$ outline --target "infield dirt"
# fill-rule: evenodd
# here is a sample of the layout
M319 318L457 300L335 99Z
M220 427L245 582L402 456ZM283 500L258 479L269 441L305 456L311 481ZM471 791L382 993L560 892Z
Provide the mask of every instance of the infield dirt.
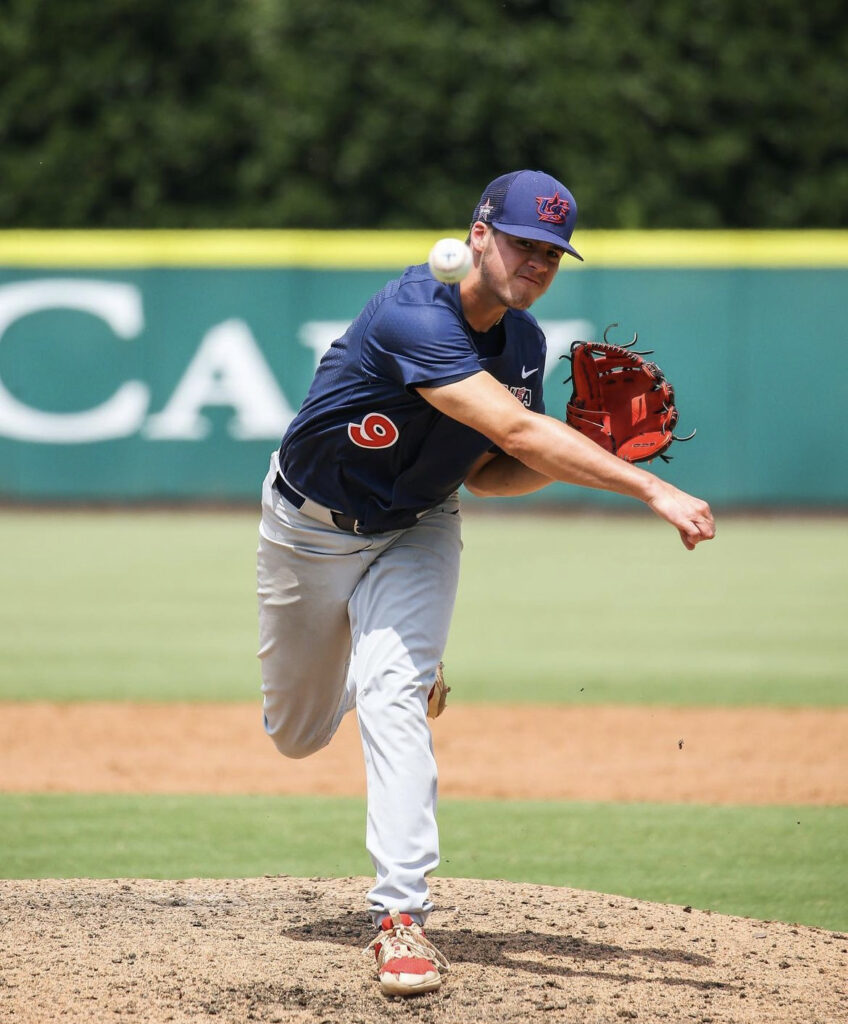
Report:
M747 804L848 805L848 709L753 709L526 706L486 706L455 704L432 725L443 796ZM364 774L355 717L348 715L330 746L301 762L282 758L263 734L258 704L0 703L0 792L231 793L363 795Z

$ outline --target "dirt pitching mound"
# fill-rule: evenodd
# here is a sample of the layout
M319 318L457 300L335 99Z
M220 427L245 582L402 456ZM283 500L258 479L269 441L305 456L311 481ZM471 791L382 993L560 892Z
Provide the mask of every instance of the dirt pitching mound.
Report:
M362 906L370 880L270 877L247 880L0 881L0 1020L14 1024L54 1021L242 1022L246 1021L375 1024L408 1019L435 1024L537 1020L594 1024L697 1021L706 1024L835 1024L848 1019L848 937L819 929L726 916L567 889L490 881L434 879L431 886L438 906L426 930L454 965L440 992L407 1000L383 998L375 979L373 955L361 953L373 934Z

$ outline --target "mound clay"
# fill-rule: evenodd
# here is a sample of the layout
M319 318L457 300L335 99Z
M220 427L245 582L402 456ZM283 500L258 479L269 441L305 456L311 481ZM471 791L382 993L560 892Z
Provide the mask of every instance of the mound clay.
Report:
M0 960L0 1020L14 1024L56 1021L288 1022L377 1024L399 1019L441 1024L522 1022L532 1020L600 1024L624 1021L696 1021L705 1024L842 1024L847 1018L848 936L780 923L767 923L565 889L488 881L433 879L437 907L427 932L453 963L440 992L404 1000L383 998L375 981L373 955L361 953L373 934L362 907L369 880L272 877L255 880L0 882L4 942Z

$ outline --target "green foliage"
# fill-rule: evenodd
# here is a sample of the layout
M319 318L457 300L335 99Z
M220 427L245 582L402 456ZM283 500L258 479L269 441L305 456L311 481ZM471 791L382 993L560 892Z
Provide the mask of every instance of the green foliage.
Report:
M848 928L848 865L844 840L848 811L844 808L726 807L445 800L439 803L443 861L438 873L445 877L490 878L580 888L764 919L776 919L841 930ZM226 797L66 795L1 795L0 830L4 837L0 878L78 877L249 877L280 873L298 877L371 875L371 866L363 847L365 808L360 799L240 796Z
M582 227L848 227L848 160L839 120L848 105L848 17L836 0L767 0L751 6L728 0L507 0L458 0L448 7L427 0L305 3L271 0L224 4L208 0L9 0L0 13L0 222L15 226L445 227L469 215L484 184L495 175L520 166L540 166L562 176L580 201Z
M19 226L72 226L165 225L179 222L185 209L187 224L240 201L239 175L242 158L255 146L265 112L263 73L255 62L248 6L219 4L209 0L111 0L107 4L86 0L13 0L0 26L0 221Z

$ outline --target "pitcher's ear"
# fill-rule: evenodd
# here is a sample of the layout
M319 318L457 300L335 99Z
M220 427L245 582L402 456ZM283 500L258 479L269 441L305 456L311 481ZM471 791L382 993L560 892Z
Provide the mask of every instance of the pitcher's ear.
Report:
M490 226L481 221L475 221L471 227L466 242L473 251L482 252L485 246L488 235L491 230Z

